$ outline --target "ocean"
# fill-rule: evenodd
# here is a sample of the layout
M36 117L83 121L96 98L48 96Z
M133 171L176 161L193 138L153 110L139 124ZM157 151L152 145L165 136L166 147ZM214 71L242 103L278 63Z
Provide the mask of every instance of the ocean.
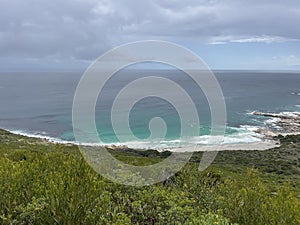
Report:
M147 149L152 148L168 149L196 144L206 145L210 133L211 113L205 95L195 85L187 75L180 71L174 70L149 70L128 69L117 73L108 82L100 94L97 101L95 119L99 136L104 144L111 145L126 145L130 147ZM83 72L0 72L0 127L18 133L26 135L46 138L53 141L66 142L75 142L72 124L72 106L75 91ZM250 114L254 111L278 113L283 112L300 112L300 73L292 72L246 71L213 71L221 87L225 99L227 114L225 144L252 143L261 142L261 137L253 130L266 126L268 118ZM112 126L110 115L112 104L121 89L132 81L145 76L158 76L173 80L186 90L195 103L200 120L199 135L188 137L184 140L180 139L180 116L174 107L165 100L155 97L149 97L137 102L131 110L129 118L124 117L124 121L128 121L132 132L137 139L133 139L128 134L123 134L122 142L119 141ZM149 128L149 121L156 116L163 119L167 127L165 138L159 144L153 147L147 138L151 135Z

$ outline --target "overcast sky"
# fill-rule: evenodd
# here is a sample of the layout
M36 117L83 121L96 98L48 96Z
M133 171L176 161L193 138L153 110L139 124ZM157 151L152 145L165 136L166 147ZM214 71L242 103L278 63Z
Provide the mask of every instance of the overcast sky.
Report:
M2 69L57 67L77 68L86 65L106 51L115 46L129 42L148 39L153 39L171 41L182 45L197 53L212 69L283 69L300 70L300 31L299 27L300 15L300 0L294 0L179 0L156 0L152 1L144 0L48 0L0 0L0 65Z

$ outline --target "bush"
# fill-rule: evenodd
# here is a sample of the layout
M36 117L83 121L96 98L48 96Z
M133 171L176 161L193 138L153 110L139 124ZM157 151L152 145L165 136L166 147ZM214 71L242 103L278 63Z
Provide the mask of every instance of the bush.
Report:
M0 143L0 224L125 224L192 224L207 225L216 224L227 225L233 223L248 225L276 224L285 225L293 225L300 224L300 202L298 197L299 193L292 189L286 178L275 174L270 177L251 169L245 172L242 168L226 170L222 167L212 167L205 171L199 172L197 163L189 163L185 168L165 182L151 186L139 188L120 185L113 183L94 172L84 160L75 147L68 147L61 145L34 143L30 138L30 144L21 143L24 148L20 151L15 143ZM153 162L153 158L140 157L138 161L143 165ZM135 160L135 156L129 154L127 158L125 153L121 156L126 161Z

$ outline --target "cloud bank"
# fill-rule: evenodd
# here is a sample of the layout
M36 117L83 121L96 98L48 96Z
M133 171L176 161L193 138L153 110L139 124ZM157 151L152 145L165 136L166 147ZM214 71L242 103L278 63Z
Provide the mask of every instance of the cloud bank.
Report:
M125 42L147 39L158 39L182 43L191 41L197 43L225 44L229 42L233 43L258 42L273 42L296 41L300 40L300 29L298 29L300 18L300 0L281 1L277 0L189 0L185 1L173 0L136 1L128 0L63 0L0 0L0 57L15 57L31 59L37 58L90 60L114 46Z

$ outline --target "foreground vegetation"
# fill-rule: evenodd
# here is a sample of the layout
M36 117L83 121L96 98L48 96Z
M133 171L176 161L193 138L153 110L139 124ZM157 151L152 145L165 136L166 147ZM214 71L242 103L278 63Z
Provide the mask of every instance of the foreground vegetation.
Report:
M270 224L287 225L300 224L300 192L299 188L300 170L300 136L278 137L283 146L267 151L233 151L220 153L212 166L203 172L198 172L198 162L201 157L201 153L196 153L184 169L166 181L155 185L141 188L124 186L113 183L94 172L84 160L76 146L49 143L42 140L24 137L0 130L0 224L201 224L205 225L218 224L224 225L235 224L259 225ZM129 149L110 150L117 158L128 163L139 165L151 164L159 161L168 156L169 152L161 153L154 151L140 151Z

